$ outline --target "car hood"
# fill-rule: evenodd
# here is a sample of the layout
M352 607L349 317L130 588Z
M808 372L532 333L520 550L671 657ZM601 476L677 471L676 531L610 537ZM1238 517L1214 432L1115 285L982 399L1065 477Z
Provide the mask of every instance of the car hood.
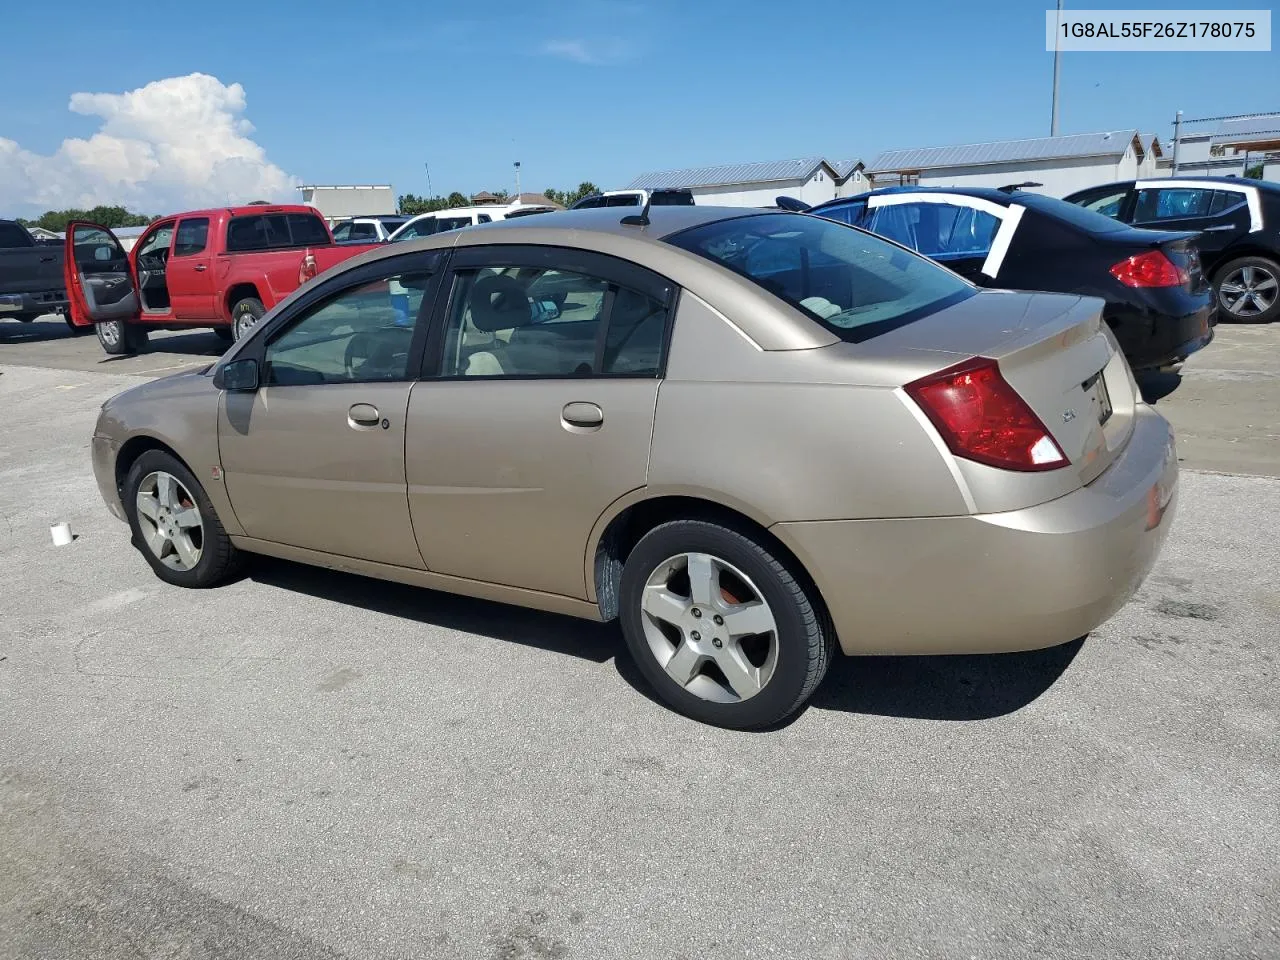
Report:
M216 428L217 399L219 391L215 387L207 368L197 370L183 371L140 384L113 396L104 403L95 431L96 435L122 439L140 433L164 433L160 428L175 421L202 421L207 417L210 428Z

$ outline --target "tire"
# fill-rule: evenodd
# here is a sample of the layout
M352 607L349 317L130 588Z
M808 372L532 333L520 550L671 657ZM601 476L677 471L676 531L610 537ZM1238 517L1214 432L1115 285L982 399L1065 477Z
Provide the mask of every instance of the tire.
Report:
M225 342L233 342L235 338L231 326L219 326L213 328L214 334L220 339Z
M133 535L133 542L160 579L173 585L190 588L209 588L222 583L236 572L244 556L233 546L205 492L190 470L173 455L161 450L151 450L142 454L133 464L124 482L123 501ZM143 499L156 501L144 511L139 496ZM178 537L186 537L186 548L181 547ZM196 526L187 525L194 518ZM161 478L169 477L167 485Z
M69 314L64 314L63 319L72 336L78 337L87 335L93 331L93 325L83 326L76 325L72 320Z
M95 323L95 330L100 344L105 352L110 355L127 355L137 353L144 349L147 342L147 331L138 327L118 320Z
M11 314L10 318L22 323L31 323L40 315L33 313L20 313L18 314Z
M620 619L625 641L636 664L661 701L683 715L707 724L745 730L773 726L799 710L824 678L834 649L834 634L818 596L767 548L736 530L704 521L684 520L662 524L645 535L626 558L620 588ZM696 577L709 587L699 591L692 586L691 563L699 574L710 568L714 575ZM734 627L751 628L773 623L772 631L734 633Z
M1262 257L1248 256L1230 261L1217 271L1214 277L1214 290L1221 318L1241 323L1268 323L1280 318L1280 264ZM1239 295L1247 292L1242 303Z
M263 303L256 297L246 297L236 302L231 309L232 321L231 327L233 339L238 342L266 312Z

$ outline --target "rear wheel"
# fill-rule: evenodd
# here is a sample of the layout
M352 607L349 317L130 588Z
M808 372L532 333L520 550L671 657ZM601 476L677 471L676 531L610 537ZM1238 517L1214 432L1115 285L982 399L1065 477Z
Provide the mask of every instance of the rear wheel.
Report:
M101 346L106 353L112 355L126 355L140 352L147 344L147 331L119 320L112 320L95 323L95 330Z
M257 297L246 297L236 302L232 308L232 333L234 340L239 341L265 313L264 305Z
M704 723L739 729L767 727L791 715L807 701L825 674L833 651L833 634L816 596L767 548L733 529L702 521L675 521L659 526L644 536L625 560L620 595L621 627L632 657L660 698L675 710Z
M1224 317L1238 322L1267 323L1280 317L1280 265L1263 257L1243 257L1230 262L1220 269L1215 278L1218 303Z
M175 585L192 588L214 587L235 572L242 557L232 544L203 488L183 463L166 451L150 450L141 455L132 466L124 483L123 498L135 544L160 579Z

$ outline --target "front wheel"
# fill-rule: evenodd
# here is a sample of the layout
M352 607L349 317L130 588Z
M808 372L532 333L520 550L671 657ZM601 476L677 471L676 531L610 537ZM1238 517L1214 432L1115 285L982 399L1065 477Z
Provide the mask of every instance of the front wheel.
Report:
M240 554L231 543L206 493L186 466L174 456L162 450L151 450L142 454L132 465L124 484L123 497L135 544L159 578L174 585L191 588L207 588L221 583L233 573L240 561Z
M1228 263L1218 271L1215 280L1218 302L1224 316L1237 322L1268 323L1280 317L1280 265L1263 257L1242 257Z
M95 330L100 344L105 352L110 355L126 355L140 352L147 343L147 332L135 326L128 324L121 320L113 320L95 323Z
M232 308L232 333L235 341L241 340L265 313L265 307L259 299L254 297L246 297L236 302Z
M661 699L673 709L701 722L737 729L754 729L773 725L794 713L808 700L824 676L832 654L834 634L817 597L769 548L734 530L704 521L683 520L663 524L644 536L625 561L620 592L620 622L631 656Z

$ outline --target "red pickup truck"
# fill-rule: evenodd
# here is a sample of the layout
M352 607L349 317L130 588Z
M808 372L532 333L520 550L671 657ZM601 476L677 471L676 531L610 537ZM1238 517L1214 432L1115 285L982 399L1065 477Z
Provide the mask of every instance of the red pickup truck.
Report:
M64 276L73 327L94 326L103 349L109 354L133 354L146 346L148 329L211 327L227 341L237 339L273 306L306 281L343 260L373 248L375 244L336 244L324 219L311 206L254 204L246 206L195 211L168 216L153 223L128 252L108 228L79 220L68 224L65 243Z

